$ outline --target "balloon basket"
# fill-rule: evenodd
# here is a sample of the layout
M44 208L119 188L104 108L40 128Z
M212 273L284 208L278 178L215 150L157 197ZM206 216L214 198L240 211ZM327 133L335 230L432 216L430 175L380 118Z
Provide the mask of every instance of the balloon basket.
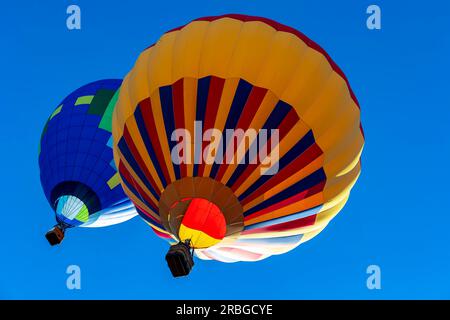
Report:
M193 268L194 263L193 254L189 245L180 241L179 243L171 246L166 256L166 260L168 264L170 270L173 276L176 277L187 276Z
M61 243L64 238L64 232L59 226L55 226L54 228L47 232L45 236L50 245L53 246Z

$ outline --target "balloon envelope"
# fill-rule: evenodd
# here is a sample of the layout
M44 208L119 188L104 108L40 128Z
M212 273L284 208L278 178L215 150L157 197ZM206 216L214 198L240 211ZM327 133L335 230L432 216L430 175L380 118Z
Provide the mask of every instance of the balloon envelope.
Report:
M324 50L297 30L264 18L236 15L201 18L166 33L154 44L141 53L133 68L124 80L113 118L114 155L124 188L140 214L159 236L174 241L189 240L200 258L227 262L260 260L272 255L284 253L317 235L343 207L360 173L360 156L364 143L359 106L344 74ZM194 199L205 199L220 210L198 210L198 217L190 214ZM231 139L227 139L227 130L231 130ZM225 230L222 236L222 224L224 220Z
M61 102L49 118L42 133L39 149L39 162L41 183L45 194L49 203L55 212L57 221L65 227L97 227L115 224L128 220L137 214L131 202L125 194L120 184L120 180L113 160L111 127L112 123L112 114L117 98L117 91L121 84L122 80L101 80L86 85L74 91Z

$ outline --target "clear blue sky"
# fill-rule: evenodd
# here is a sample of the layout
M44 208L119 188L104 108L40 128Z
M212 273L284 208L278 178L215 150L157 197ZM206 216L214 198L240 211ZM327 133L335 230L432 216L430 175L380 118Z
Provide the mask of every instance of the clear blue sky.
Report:
M442 1L419 2L415 1L321 1L279 0L111 1L24 1L2 3L0 13L1 49L0 53L2 126L0 131L2 180L0 194L2 204L0 230L0 298L75 299L106 298L120 299L225 298L247 299L386 298L450 298L450 212L448 208L450 140L448 132L450 116L449 76L450 36L450 5ZM43 235L54 224L52 212L40 187L37 151L40 133L49 114L68 93L84 84L99 79L124 77L141 50L156 40L163 32L198 17L225 13L240 13L267 17L299 29L325 48L346 73L360 102L366 138L362 174L345 208L318 237L289 253L257 263L224 264L197 260L194 271L187 279L172 279L164 260L167 244L155 236L147 225L138 219L109 228L71 230L61 247L51 248ZM82 30L69 32L65 23L67 5L75 3L82 9ZM371 31L366 28L366 7L373 3L380 5L382 12L382 31ZM382 273L382 290L366 289L366 267L372 264L380 265ZM82 289L70 291L66 287L66 269L71 263L81 266Z

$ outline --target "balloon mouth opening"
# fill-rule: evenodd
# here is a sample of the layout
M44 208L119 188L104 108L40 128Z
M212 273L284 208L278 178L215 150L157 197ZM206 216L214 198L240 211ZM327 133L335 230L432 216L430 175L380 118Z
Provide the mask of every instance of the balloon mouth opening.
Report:
M228 236L242 231L244 227L242 206L232 190L220 182L208 177L186 177L175 181L166 187L162 193L158 205L161 222L165 229L176 239L182 242L190 240L191 246L196 249L205 249L217 244Z
M59 225L58 225L54 227L45 234L45 236L48 242L51 246L54 246L59 244L63 241L64 237L64 228Z
M55 211L59 225L64 224L73 225L73 224L77 225L85 222L88 220L90 212L85 202L78 197L74 195L63 195L58 198L55 203Z
M206 199L196 197L194 198L185 198L177 202L173 205L171 210L174 215L178 215L180 223L178 229L178 238L182 243L186 243L191 247L197 249L201 249L210 247L220 242L226 236L227 226L224 214L215 203Z

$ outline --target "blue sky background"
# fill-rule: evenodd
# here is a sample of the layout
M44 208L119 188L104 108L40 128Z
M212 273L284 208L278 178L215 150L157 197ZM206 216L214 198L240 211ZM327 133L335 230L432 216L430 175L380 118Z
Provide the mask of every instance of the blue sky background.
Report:
M0 132L2 180L0 191L2 205L0 225L0 299L187 299L313 299L450 298L450 222L448 182L449 178L450 138L448 131L450 116L449 73L450 39L448 35L450 5L442 1L406 1L311 1L288 0L116 1L24 1L2 3L0 13L1 128ZM239 13L269 17L300 30L324 47L345 72L360 102L366 138L362 174L345 208L318 237L287 254L256 263L225 264L198 260L189 278L172 279L164 260L167 244L155 236L147 225L139 219L108 228L71 230L61 247L49 247L43 235L54 224L52 212L40 187L37 153L39 137L48 116L65 96L85 83L104 78L122 78L132 66L140 51L153 42L164 32L198 17L226 13ZM366 28L366 7L374 3L380 5L382 12L382 31L371 31ZM79 4L82 12L82 30L70 31L66 28L66 9L69 4ZM366 267L372 264L380 265L382 273L382 290L366 289ZM71 264L80 265L82 274L81 290L67 290L65 269Z

